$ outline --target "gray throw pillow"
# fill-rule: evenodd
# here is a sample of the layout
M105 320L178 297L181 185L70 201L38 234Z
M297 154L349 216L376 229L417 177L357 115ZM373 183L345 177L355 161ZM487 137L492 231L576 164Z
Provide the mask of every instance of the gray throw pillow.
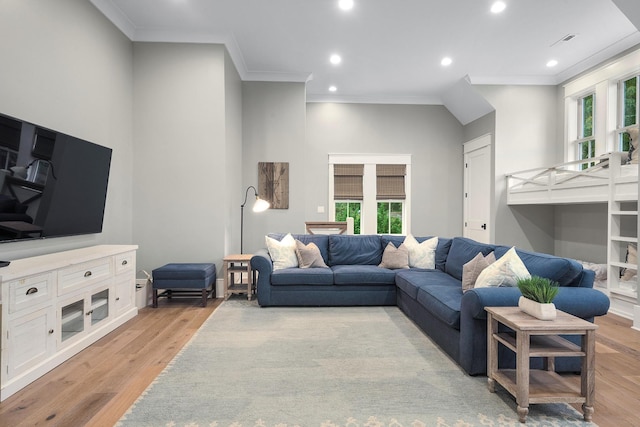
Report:
M407 247L403 243L397 248L390 242L389 242L383 253L382 262L379 267L391 269L404 269L409 268L409 251Z
M486 257L479 251L478 254L471 260L463 265L462 286L463 293L473 288L478 277L483 270L496 261L494 252L489 253Z
M311 242L306 246L302 241L296 240L296 254L298 262L300 268L328 268L323 259L319 249L315 243Z

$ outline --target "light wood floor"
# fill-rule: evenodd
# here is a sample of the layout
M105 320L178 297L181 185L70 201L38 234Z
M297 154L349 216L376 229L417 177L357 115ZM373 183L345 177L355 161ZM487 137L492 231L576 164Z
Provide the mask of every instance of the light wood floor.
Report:
M147 308L141 310L138 316L0 404L0 426L59 426L64 427L89 426L113 426L121 416L186 343L222 300L211 301L205 309L199 306L199 300L161 299L157 309ZM597 333L596 382L596 403L593 421L601 427L613 427L640 426L640 332L630 329L631 321L612 315L608 315L595 320L600 326Z

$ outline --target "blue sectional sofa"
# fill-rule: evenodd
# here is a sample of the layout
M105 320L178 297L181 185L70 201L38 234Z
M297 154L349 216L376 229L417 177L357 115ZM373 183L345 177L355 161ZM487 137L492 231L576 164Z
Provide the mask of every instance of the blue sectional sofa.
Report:
M435 269L418 269L414 268L393 270L379 267L385 247L390 242L399 247L405 236L353 235L293 235L294 238L306 244L313 242L319 249L327 268L290 268L273 271L273 263L266 248L255 253L251 261L253 268L258 271L257 298L260 306L346 306L369 305L396 305L470 375L486 374L486 314L484 306L516 306L521 293L516 287L497 287L472 289L463 293L462 284L463 266L479 253L486 255L493 252L497 259L504 255L511 247L480 243L463 237L439 238L435 254ZM570 259L516 249L517 254L531 274L549 278L559 283L561 289L554 302L556 308L590 321L608 311L610 299L600 291L593 289L594 271L584 270L581 264ZM580 372L580 358L557 358L556 371ZM512 353L503 348L500 356L501 366L514 366L515 360ZM285 234L273 234L269 236L280 241ZM539 367L543 361L534 359L531 366ZM430 237L416 238L421 243ZM576 343L579 337L567 337Z

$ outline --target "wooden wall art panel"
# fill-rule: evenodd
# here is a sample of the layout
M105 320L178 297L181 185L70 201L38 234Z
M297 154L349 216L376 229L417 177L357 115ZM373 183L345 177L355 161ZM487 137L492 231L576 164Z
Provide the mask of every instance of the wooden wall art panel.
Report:
M258 189L259 197L263 198L271 203L271 209L289 209L289 162L258 162Z

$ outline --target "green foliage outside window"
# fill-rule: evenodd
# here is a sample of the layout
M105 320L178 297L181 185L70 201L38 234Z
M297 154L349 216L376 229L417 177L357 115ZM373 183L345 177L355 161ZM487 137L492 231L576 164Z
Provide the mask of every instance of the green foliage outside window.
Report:
M634 77L623 82L623 88L623 127L634 125L638 123L637 118L637 85L638 77ZM629 133L625 132L620 135L620 151L629 151Z
M361 234L361 202L335 202L335 221L346 221L347 218L350 217L354 218L354 234Z
M590 141L581 142L579 145L580 155L580 159L587 159L591 158L595 156L595 140L588 140ZM595 161L590 163L581 163L581 170L584 170L591 166L595 165Z
M377 233L382 234L402 234L402 216L403 204L400 202L378 202L377 209Z
M582 133L581 137L584 138L588 137L593 136L593 105L594 95L590 95L582 98Z

